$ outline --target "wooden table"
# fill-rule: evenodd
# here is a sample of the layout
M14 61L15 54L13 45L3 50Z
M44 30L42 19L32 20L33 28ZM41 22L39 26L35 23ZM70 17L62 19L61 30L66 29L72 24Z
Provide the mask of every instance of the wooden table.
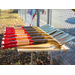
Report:
M16 45L17 45L17 50L18 52L31 52L31 64L33 64L33 52L36 52L36 51L39 52L39 51L51 51L50 57L51 56L50 63L52 65L52 51L66 51L70 49L64 45L62 45L55 39L51 35L49 35L41 29L39 28L40 27L32 26L32 28L30 27L30 28L27 28L30 34L34 32L36 33L38 32L39 33L43 34L40 37L42 36L46 37L43 40L47 40L47 42L46 43L40 43L40 44L36 43L31 45L25 45L25 43L24 43L24 45L22 45L24 41L25 42L26 41L20 40L20 42L18 42L19 40L17 39L17 44ZM19 35L22 37L22 34L28 34L24 32L24 33L22 32L23 31L22 28L17 28L15 27L15 34L19 37ZM17 30L21 33L17 33ZM43 42L42 40L39 41L40 42L40 41ZM5 29L5 32L6 32L6 29ZM41 39L39 38L38 40ZM46 36L48 36L47 38ZM34 40L33 38L32 40ZM33 35L36 36L36 35ZM37 38L35 39L36 40ZM32 29L32 28L34 28ZM18 29L16 30L16 29ZM34 29L34 31L33 30ZM9 33L8 31L7 31ZM18 34L20 34L18 35ZM37 41L37 42L39 42ZM6 46L6 47L8 47ZM21 32L20 31L21 31ZM8 35L8 34L7 34ZM26 37L27 37L27 36ZM28 38L27 38L28 39ZM25 39L26 40L26 39Z
M31 49L23 49L17 48L17 51L20 52L31 52L31 66L33 63L33 52L34 52L38 51L36 52L43 51L51 51L50 58L50 65L52 65L52 51L68 51L70 49L64 45L60 48L62 49L56 49L49 47L51 48L39 49L33 49L35 48Z
M53 47L53 43L48 42L48 43L38 45L34 45L30 47L27 49L26 46L22 46L17 48L17 51L20 52L31 52L31 66L33 63L33 52L34 52L38 51L36 52L43 51L51 51L50 58L50 65L52 65L52 51L66 51L70 49L64 45L62 46L61 44L61 48L58 48L55 43ZM34 26L32 27L38 31L43 31L42 32L42 33L46 34L43 36L50 36L50 38L55 40L56 41L57 41L56 43L60 45L60 43L55 39L50 35L49 35L41 29L38 27ZM38 48L36 47L41 47L43 48ZM42 47L46 47L48 48L44 48ZM34 46L35 48L33 48ZM39 32L39 33L40 33L40 32Z

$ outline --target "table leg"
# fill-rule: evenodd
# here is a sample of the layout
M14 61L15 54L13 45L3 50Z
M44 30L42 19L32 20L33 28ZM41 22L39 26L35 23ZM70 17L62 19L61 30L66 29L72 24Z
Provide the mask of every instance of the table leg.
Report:
M51 50L50 57L50 65L52 65L52 52Z
M18 60L19 53L17 54L17 58Z
M31 52L31 66L33 63L33 52Z

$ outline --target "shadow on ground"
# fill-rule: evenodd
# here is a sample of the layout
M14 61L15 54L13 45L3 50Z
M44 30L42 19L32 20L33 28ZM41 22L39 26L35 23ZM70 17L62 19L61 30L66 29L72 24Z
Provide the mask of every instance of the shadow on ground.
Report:
M10 12L9 13L9 14L16 13L18 13L18 10L14 10Z
M13 18L11 19L16 18L18 17L14 16L11 16L11 15L8 17L4 19Z
M65 22L72 24L75 24L75 17L70 17L72 18L68 18Z

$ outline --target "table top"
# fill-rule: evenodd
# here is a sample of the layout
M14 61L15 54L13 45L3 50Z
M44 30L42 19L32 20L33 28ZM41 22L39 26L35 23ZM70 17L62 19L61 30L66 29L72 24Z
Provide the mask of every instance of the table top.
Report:
M17 48L17 51L20 52L30 52L43 51L68 51L70 49L64 45L60 48L62 49L54 48L54 46L53 46L49 48L28 48L30 49L24 48Z
M17 51L20 52L30 52L43 51L66 51L70 49L64 45L63 44L60 48L59 45L60 47L60 43L50 35L49 35L38 27L34 26L32 27L35 28L38 32L39 30L41 31L46 34L43 36L47 35L45 36L50 36L50 38L54 40L54 44L53 42L49 42L41 44L35 45L21 46L17 47ZM57 46L57 44L58 44L58 45Z
M15 32L15 35L17 35L17 37L13 37L17 39L16 40L12 40L12 41L8 39L10 38L6 38L10 41L6 41L10 43L11 43L12 48L13 46L13 42L17 41L15 42L18 42L16 44L14 43L17 47L18 52L29 52L34 51L32 52L41 51L62 51L69 50L69 48L64 45L63 46L55 39L50 35L49 35L41 29L40 28L36 26L31 26L33 27L25 27L27 28L23 27L25 28L17 27L9 28L12 29L14 28ZM25 35L30 34L30 37L33 39L29 39L34 41L32 42L35 42L30 45L29 43L30 41L29 42L28 36ZM10 37L11 33L10 35L9 32L8 32L6 28L5 27L5 32L6 32L9 34L5 34L5 35L9 35ZM25 33L23 29L27 29L27 32L29 33ZM8 48L10 44L6 45L3 45L7 48L8 45ZM39 33L43 35L38 36L37 34L39 34ZM41 40L41 36L45 38L43 38ZM43 40L46 41L44 44ZM33 35L34 32L36 35ZM12 37L9 39L13 39ZM38 43L39 40L39 45ZM32 33L32 37L31 35Z

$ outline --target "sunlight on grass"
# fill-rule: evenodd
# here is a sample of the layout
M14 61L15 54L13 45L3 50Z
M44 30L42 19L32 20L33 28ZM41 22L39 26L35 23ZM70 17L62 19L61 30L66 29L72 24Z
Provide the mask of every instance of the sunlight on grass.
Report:
M10 16L0 16L0 19L6 18Z

